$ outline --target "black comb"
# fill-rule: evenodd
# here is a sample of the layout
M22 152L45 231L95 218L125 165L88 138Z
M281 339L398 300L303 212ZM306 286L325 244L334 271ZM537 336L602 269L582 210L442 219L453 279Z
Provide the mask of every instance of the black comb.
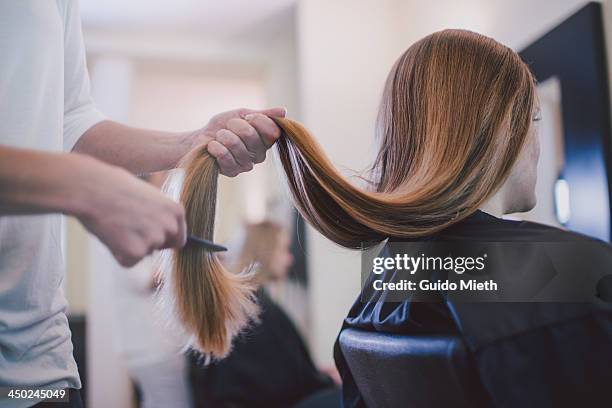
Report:
M210 252L218 252L227 251L227 248L221 245L215 243L211 241L192 235L188 235L187 239L187 243L197 245Z

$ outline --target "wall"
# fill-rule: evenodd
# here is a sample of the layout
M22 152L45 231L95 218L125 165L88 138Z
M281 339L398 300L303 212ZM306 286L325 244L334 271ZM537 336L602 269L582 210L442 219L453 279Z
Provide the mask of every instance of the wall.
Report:
M583 0L516 0L512 1L496 0L463 0L459 1L445 0L430 2L414 0L404 1L398 0L397 5L401 31L400 36L404 43L404 48L416 40L432 32L445 28L467 28L490 36L514 49L519 49L546 32L587 2Z

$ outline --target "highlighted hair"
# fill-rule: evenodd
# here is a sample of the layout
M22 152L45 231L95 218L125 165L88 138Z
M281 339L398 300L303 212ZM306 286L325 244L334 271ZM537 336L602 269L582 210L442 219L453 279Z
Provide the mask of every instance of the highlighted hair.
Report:
M535 95L534 81L528 68L515 52L487 37L465 30L445 30L428 36L411 46L395 64L386 82L379 115L380 149L373 167L373 191L355 187L341 175L327 158L313 136L300 123L284 118L274 118L282 131L277 148L295 205L303 217L327 238L344 247L358 249L371 246L389 237L421 237L440 231L470 215L504 183L525 142L531 122ZM226 355L230 348L232 337L257 314L252 295L254 285L250 274L231 274L224 269L215 255L194 247L187 246L174 252L172 267L163 272L164 280L172 283L169 295L174 301L174 310L184 329L194 337L194 347L218 357ZM185 205L190 233L212 240L216 197L217 165L203 147L188 158L180 201Z

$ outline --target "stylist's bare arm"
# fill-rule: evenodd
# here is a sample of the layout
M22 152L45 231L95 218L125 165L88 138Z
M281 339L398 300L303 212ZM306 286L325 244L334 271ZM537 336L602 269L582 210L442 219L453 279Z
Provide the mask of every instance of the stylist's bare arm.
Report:
M203 127L194 131L175 133L133 128L111 121L103 121L86 131L76 144L72 152L90 155L110 164L122 167L134 173L147 173L174 168L183 156L194 148L202 144L208 144L209 153L217 159L222 174L232 177L240 173L251 170L254 164L260 163L265 159L266 153L280 135L280 130L270 117L284 117L286 113L285 108L271 108L263 110L238 109L221 113L215 116Z
M117 260L124 266L131 266L153 250L184 245L185 240L185 229L184 212L182 206L161 194L155 189L119 167L111 166L84 155L49 153L30 150L0 147L0 215L23 214L63 213L77 217L86 228L100 239L111 251Z
M217 158L222 174L233 176L253 168L254 164L263 161L267 150L280 135L280 131L268 116L284 116L286 110L278 108L264 111L255 111L244 109L227 112L217 115L203 128L192 132L170 133L131 128L111 121L104 121L92 127L78 141L73 151L80 154L47 153L34 150L0 147L0 215L17 214L63 213L74 216L106 245L122 265L131 266L154 250L185 245L186 238L185 216L183 207L130 173L145 173L172 168L193 148L206 143L210 154Z

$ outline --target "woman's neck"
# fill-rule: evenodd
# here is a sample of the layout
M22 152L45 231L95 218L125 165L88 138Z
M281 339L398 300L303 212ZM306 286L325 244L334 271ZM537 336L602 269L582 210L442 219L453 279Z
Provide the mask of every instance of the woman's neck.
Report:
M491 197L482 204L478 209L493 216L500 218L505 214L505 209L501 195L498 191L498 193Z

